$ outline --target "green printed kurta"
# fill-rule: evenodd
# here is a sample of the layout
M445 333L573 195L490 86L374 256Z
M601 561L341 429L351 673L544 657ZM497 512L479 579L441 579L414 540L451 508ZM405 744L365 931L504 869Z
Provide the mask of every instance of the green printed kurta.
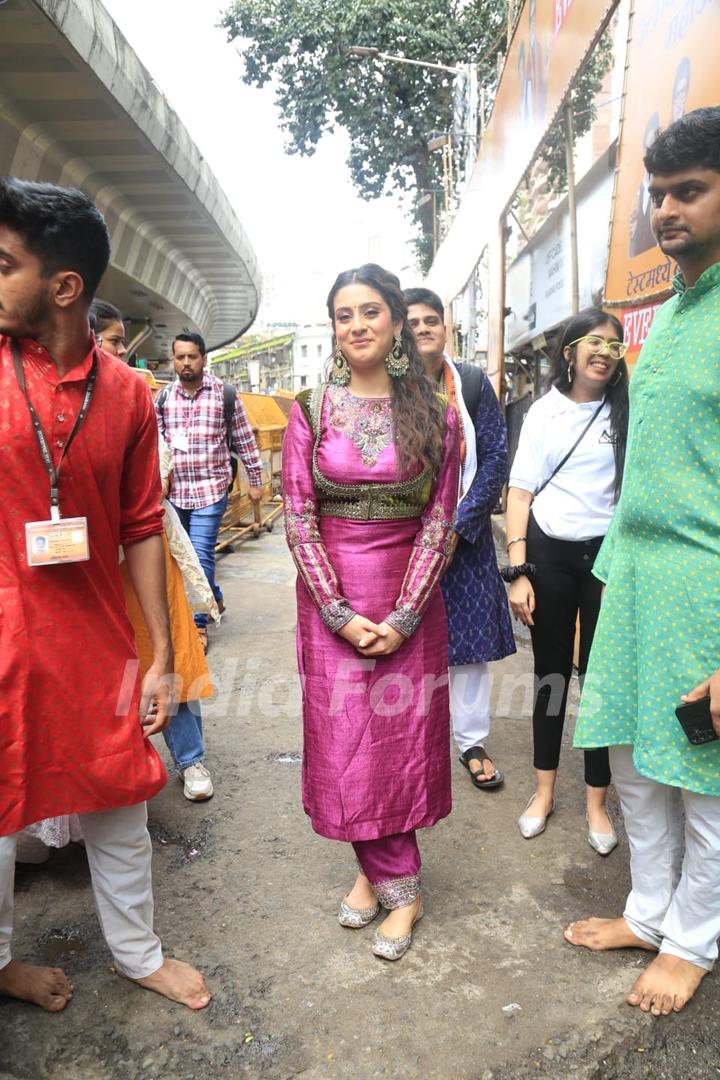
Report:
M635 767L640 773L659 782L707 794L720 796L720 741L694 748L685 738L674 712L682 697L720 667L720 264L715 264L687 290L681 277L674 279L676 295L659 310L642 351L630 386L630 424L623 492L593 573L607 585L594 640L575 735L575 745L583 748L633 744Z

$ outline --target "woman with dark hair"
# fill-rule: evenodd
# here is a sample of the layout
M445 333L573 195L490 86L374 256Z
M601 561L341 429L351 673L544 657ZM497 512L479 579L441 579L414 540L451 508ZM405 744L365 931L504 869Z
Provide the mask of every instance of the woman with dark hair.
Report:
M591 309L571 319L562 333L551 371L549 392L532 405L526 416L510 475L507 507L508 569L502 573L511 584L509 598L514 615L530 628L534 657L535 689L533 716L534 763L537 787L518 822L522 835L529 839L542 833L554 808L554 796L578 617L580 626L578 676L583 679L599 612L602 586L592 574L593 564L613 514L622 481L628 422L628 382L622 324L600 309ZM590 845L601 855L610 854L618 840L607 813L606 800L610 776L607 747L584 751L588 834Z
M283 486L287 540L298 570L298 660L303 690L303 804L317 834L352 843L360 868L356 883L340 904L339 923L356 929L372 922L382 906L391 912L373 938L373 953L390 960L400 959L411 943L412 929L422 914L419 853L414 830L432 825L450 812L449 708L447 682L447 622L438 583L453 551L453 522L459 483L459 431L457 414L431 388L415 344L398 279L377 265L369 264L339 275L329 294L328 308L333 327L335 350L328 383L299 395L290 415L283 451Z
M95 333L97 344L107 352L122 360L127 356L127 344L126 331L122 315L118 308L109 302L96 297L92 303L90 311L90 320L91 328Z

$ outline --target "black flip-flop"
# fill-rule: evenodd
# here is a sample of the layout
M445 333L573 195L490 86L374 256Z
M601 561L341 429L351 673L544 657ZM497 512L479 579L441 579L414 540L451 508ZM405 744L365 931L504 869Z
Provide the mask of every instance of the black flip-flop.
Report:
M493 776L483 781L477 779L477 777L484 768L485 759L493 761L482 746L476 746L470 748L460 755L460 761L468 771L471 779L475 787L479 789L496 789L504 783L504 776L501 770L496 768ZM471 770L469 762L474 759L480 763L481 768L476 774Z

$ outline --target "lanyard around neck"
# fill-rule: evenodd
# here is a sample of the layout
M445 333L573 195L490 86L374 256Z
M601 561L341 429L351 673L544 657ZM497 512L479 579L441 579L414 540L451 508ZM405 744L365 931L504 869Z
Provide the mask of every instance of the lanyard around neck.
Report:
M11 347L15 373L19 388L23 394L32 422L40 454L50 482L50 512L52 520L60 520L58 480L62 463L87 414L94 390L98 365L97 352L93 350L93 360L82 404L74 425L66 441L56 467L55 466L49 444L38 415L28 395L20 352L17 342L13 341Z

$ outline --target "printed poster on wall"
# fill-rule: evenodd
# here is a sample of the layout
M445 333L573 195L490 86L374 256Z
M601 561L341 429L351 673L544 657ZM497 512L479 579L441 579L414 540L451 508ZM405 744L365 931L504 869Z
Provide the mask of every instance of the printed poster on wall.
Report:
M493 243L499 220L562 103L570 85L604 24L617 4L617 0L526 0L514 31L475 166L452 224L438 251L428 276L428 284L448 302L460 293L469 279L486 245Z
M629 49L625 104L620 146L604 305L625 308L616 314L623 319L631 364L644 343L657 308L670 293L675 264L658 249L652 230L649 179L642 161L645 150L659 131L696 107L720 104L720 68L713 57L720 37L720 0L636 0Z

